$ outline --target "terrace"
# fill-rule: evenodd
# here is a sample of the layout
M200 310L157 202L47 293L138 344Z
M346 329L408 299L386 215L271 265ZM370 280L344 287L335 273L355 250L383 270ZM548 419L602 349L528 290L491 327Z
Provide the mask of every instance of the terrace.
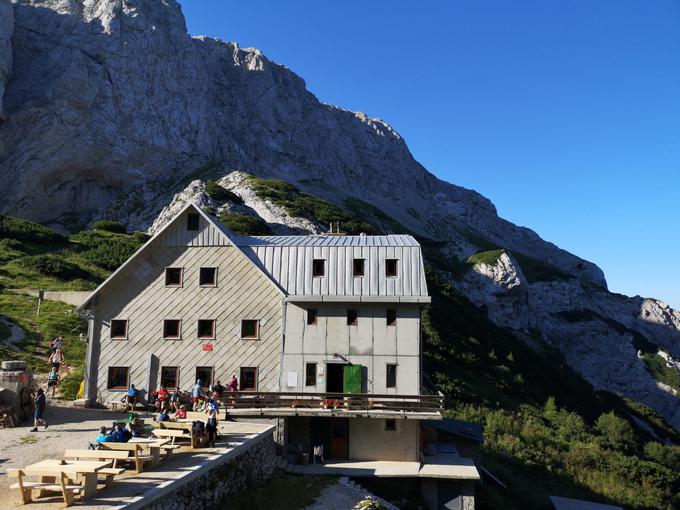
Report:
M385 418L420 419L442 419L443 395L414 395L347 393L276 392L275 392L241 391L228 393L221 399L229 417L284 417L295 416Z

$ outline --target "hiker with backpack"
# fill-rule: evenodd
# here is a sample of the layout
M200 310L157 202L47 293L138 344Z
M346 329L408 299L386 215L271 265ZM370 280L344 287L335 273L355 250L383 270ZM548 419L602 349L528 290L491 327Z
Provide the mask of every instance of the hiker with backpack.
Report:
M60 378L56 367L52 367L50 374L48 376L48 384L47 382L48 390L51 386L52 390L52 398L55 398L55 394Z

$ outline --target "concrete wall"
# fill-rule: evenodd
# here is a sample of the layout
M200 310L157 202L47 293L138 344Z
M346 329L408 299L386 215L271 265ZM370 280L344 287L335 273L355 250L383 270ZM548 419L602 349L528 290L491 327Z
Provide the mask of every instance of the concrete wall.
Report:
M420 305L407 303L310 303L286 303L286 334L281 385L282 391L297 391L320 392L326 391L325 366L327 362L343 362L332 356L336 353L343 356L353 363L366 366L368 370L367 391L371 393L388 394L420 394ZM317 363L317 386L305 386L305 364L309 363ZM397 364L397 387L386 388L386 364ZM357 326L347 326L347 309L358 309ZM386 311L394 308L397 312L396 326L387 326ZM307 325L307 309L317 309L317 325ZM288 385L288 375L291 371L296 374L297 384Z
M385 431L385 419L363 418L354 418L349 420L350 426L349 449L349 460L412 461L419 461L418 449L419 441L419 425L418 420L396 419L396 431Z
M282 292L237 248L226 244L216 233L209 230L203 236L210 245L200 246L195 239L187 241L181 234L173 235L172 229L186 228L186 220L180 217L176 224L153 242L103 288L91 309L94 313L91 361L92 373L87 396L103 403L120 400L121 390L107 390L108 368L114 366L130 367L130 382L149 391L157 389L160 382L160 368L164 366L179 366L179 385L182 390L189 390L195 382L195 370L197 366L213 367L215 378L225 383L232 373L239 375L239 367L258 367L258 391L278 391L282 341ZM256 340L241 340L240 335L241 319L260 319L260 338ZM162 333L163 319L182 319L182 340L165 340ZM184 269L183 287L165 287L164 274L165 267L180 267ZM110 339L110 319L125 319L129 321L128 340ZM215 319L216 335L214 340L199 339L197 335L197 319ZM198 283L199 267L217 267L217 287L200 287Z

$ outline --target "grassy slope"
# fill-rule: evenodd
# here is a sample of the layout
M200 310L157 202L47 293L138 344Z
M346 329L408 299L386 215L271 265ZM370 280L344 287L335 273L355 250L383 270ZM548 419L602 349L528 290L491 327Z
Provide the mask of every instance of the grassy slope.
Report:
M0 288L0 312L28 332L19 353L4 345L0 345L0 359L23 359L36 373L45 373L49 371L47 359L49 341L57 335L64 336L64 353L69 370L63 377L60 390L64 398L74 398L82 380L86 343L79 336L86 336L86 322L78 317L74 307L60 302L43 301L37 317L37 298L26 295L5 292L7 288L54 290L91 290L137 249L147 237L138 233L130 235L98 230L80 232L67 239L44 227L0 216Z

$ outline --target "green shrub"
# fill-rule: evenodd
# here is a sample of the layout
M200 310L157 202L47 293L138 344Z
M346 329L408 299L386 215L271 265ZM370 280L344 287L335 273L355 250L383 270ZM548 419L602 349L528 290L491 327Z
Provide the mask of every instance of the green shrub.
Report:
M262 179L250 176L247 181L258 196L284 208L289 215L296 217L301 217L327 226L332 222L339 222L342 231L348 234L358 234L362 232L369 234L380 234L379 230L373 225L361 219L356 215L341 208L325 200L303 193L294 186L284 181L276 179Z
M0 239L0 249L19 250L22 248L22 243L19 241L15 239L9 238L3 238L5 239Z
M234 232L239 235L271 235L271 230L268 224L260 218L242 214L224 212L220 214L219 219L225 226Z
M638 442L634 431L631 425L624 419L611 412L600 415L596 422L595 429L600 433L600 440L603 445L614 449L626 451L634 448Z
M68 400L75 400L80 387L80 385L84 378L84 371L83 367L78 367L78 368L64 376L59 385L60 389L61 397Z
M243 200L239 196L227 189L212 180L206 181L205 191L210 197L219 202L222 203L229 201L236 204L242 204Z
M0 215L0 237L14 239L20 241L31 242L40 244L61 243L66 242L66 238L50 228L45 226L18 218L8 216Z
M82 257L92 262L105 269L114 270L124 263L149 237L142 233L136 233L132 235L111 234L97 231L84 231L72 236L72 240L80 244L84 249L81 253Z
M115 233L119 233L123 234L127 233L126 227L120 223L116 221L110 220L100 220L95 222L92 226L92 230L102 230Z
M475 265L481 264L494 265L500 257L506 250L500 249L496 250L492 250L479 252L471 256L467 260L468 264Z
M89 275L79 267L74 264L70 263L55 255L46 255L24 256L18 259L18 263L22 268L34 271L46 276L50 276L64 280L69 279L85 278Z

